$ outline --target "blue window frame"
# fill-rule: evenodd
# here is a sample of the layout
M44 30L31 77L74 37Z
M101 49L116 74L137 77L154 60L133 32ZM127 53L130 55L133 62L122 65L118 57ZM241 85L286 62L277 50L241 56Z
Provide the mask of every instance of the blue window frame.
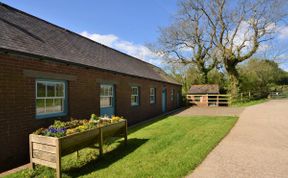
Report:
M100 87L100 116L105 116L105 115L110 117L114 115L115 113L115 86L112 84L101 84Z
M174 89L171 89L171 101L174 101Z
M50 80L41 79L37 80L36 81L36 99L35 103L36 109L36 118L39 119L46 118L63 116L67 115L67 83L66 81L54 80Z
M156 91L155 93L156 89L157 88L150 88L150 104L154 104L156 101Z
M138 106L139 104L139 87L131 87L131 93L132 91L131 96L131 106Z
M108 108L113 106L113 95L114 97L113 85L101 85L100 100L100 108L105 108L109 107Z

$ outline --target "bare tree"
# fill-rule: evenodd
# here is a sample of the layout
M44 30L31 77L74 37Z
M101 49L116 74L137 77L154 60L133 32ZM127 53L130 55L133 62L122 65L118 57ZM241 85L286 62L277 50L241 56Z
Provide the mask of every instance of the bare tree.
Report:
M237 97L239 86L239 74L236 67L240 63L252 57L257 51L263 42L273 39L275 33L277 28L277 24L287 15L287 0L240 0L236 1L228 0L185 0L184 2L190 6L192 11L203 13L208 20L209 27L215 32L213 39L213 43L220 53L220 57L228 74L229 82L229 90L233 98Z
M175 18L174 23L168 27L161 29L161 34L158 41L158 45L155 50L162 55L164 59L168 59L168 63L173 63L182 64L186 66L191 65L195 66L198 70L202 77L202 83L208 83L208 72L212 70L217 64L217 60L213 54L213 50L215 47L214 42L215 32L216 34L215 28L209 27L207 19L202 11L192 11L190 5L185 2L179 2L179 10Z

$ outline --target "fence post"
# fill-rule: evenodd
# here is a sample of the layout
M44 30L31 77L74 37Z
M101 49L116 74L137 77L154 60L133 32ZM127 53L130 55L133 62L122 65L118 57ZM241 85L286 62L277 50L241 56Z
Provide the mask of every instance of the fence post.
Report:
M248 94L249 100L251 99L251 94L250 90Z

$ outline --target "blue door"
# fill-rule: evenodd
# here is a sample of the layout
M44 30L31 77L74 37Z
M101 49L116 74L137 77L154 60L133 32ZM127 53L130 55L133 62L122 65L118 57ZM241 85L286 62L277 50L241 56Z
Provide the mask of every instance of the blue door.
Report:
M110 117L115 114L115 89L114 85L110 85L104 84L100 86L100 116L108 116Z
M177 91L177 96L176 101L177 107L179 107L180 97L179 91L178 93Z
M167 105L166 107L167 103L167 92L165 88L163 89L162 90L162 112L166 112L167 108L166 109Z

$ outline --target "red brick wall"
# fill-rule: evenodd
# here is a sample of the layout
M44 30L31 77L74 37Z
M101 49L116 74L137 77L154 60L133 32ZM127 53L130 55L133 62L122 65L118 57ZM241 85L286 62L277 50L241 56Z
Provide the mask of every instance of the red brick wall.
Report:
M180 86L120 74L99 70L61 63L16 56L11 56L0 54L0 141L1 145L0 150L0 172L6 169L28 162L28 134L41 127L45 127L53 123L54 119L68 120L70 117L79 118L89 118L91 113L99 114L99 93L101 81L111 81L115 82L116 92L116 115L123 116L128 119L130 125L158 115L162 113L161 98L162 87L167 87L167 111L172 110L177 108L176 101L176 93L181 91ZM22 70L34 70L38 71L72 75L76 77L76 80L68 81L68 116L60 118L38 119L35 118L35 78L24 75ZM140 105L135 107L131 107L131 87L134 83L140 85ZM149 99L149 91L150 87L156 87L156 104L150 104ZM171 88L175 89L173 102L171 102L170 96Z

